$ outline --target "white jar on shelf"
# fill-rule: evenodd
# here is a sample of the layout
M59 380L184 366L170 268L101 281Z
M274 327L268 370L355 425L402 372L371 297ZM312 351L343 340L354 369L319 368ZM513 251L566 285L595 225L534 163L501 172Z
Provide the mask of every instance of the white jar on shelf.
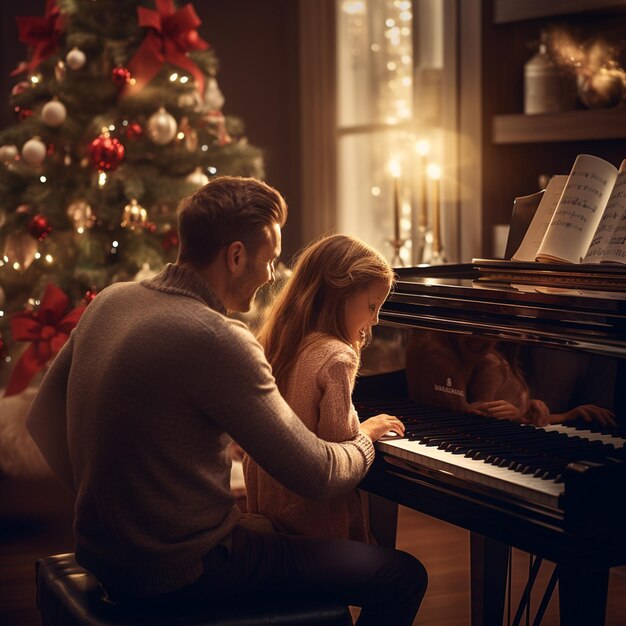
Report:
M555 112L573 109L575 105L576 92L573 80L553 62L548 53L546 44L541 42L537 53L524 65L524 114L531 114Z

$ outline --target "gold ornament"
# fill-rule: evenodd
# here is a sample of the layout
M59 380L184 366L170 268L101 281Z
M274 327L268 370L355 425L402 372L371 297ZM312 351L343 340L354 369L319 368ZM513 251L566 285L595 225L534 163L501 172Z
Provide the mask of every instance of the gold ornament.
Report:
M148 215L146 209L138 203L136 199L132 199L131 202L124 207L121 226L133 230L137 228L141 228L146 224Z
M35 258L37 251L37 240L32 237L26 232L16 233L8 233L5 239L3 255L9 259L8 262L13 268L19 271L23 271L29 268Z
M177 124L176 119L161 106L160 109L151 116L147 122L147 131L150 138L153 142L159 145L164 145L172 141L176 135L177 131Z
M223 108L225 100L223 95L218 85L217 80L213 77L209 77L205 84L204 97L204 102L209 111L218 111Z
M186 149L191 152L196 152L198 145L198 135L196 130L190 125L188 117L184 116L180 120L178 137L183 141Z
M77 200L68 205L67 214L72 221L76 230L81 233L86 229L91 228L94 224L96 219L90 205L84 200Z
M67 75L67 67L63 60L59 60L54 68L54 72L57 82L63 82Z
M200 166L198 166L185 178L186 182L196 185L198 188L202 187L208 183L210 179L205 175Z
M0 162L6 165L13 163L18 154L17 146L8 144L0 147Z

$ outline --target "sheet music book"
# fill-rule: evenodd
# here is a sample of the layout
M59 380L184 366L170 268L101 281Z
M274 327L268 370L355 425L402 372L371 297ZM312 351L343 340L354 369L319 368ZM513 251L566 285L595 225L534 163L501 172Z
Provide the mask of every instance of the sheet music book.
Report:
M518 250L512 255L512 260L525 262L534 261L553 263L617 263L626 264L626 158L622 163L619 170L608 161L591 155L582 154L577 157L569 176L554 176L551 180Z

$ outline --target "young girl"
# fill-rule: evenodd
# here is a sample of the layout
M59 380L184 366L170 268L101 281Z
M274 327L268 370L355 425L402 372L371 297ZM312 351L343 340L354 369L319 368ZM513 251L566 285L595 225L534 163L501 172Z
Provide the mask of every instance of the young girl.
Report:
M391 430L403 435L403 425L394 417L387 415L374 416L360 425L351 397L359 362L360 351L371 337L371 327L378 322L378 313L390 290L393 280L393 271L387 261L376 251L356 238L332 234L306 247L297 262L292 276L274 304L259 332L259 337L281 392L294 411L308 428L327 441L338 442L353 438L360 429L374 441ZM305 499L286 489L246 455L244 462L248 512L261 514L269 518L278 531L315 537L347 538L367 542L368 534L358 491L354 490L321 502Z

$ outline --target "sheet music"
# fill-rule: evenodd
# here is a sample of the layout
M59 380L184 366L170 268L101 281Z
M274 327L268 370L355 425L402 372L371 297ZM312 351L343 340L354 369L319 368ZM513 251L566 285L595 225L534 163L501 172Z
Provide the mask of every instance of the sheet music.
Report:
M626 247L624 243L626 236L626 158L622 163L606 207L583 262L617 261L622 263L626 262Z
M518 249L512 257L512 260L519 261L535 261L537 253L546 232L563 191L568 178L566 175L556 175L551 178L545 190L544 194L522 241Z
M537 260L581 263L586 255L606 206L617 176L617 168L603 159L584 154L577 157L542 243L537 254Z

